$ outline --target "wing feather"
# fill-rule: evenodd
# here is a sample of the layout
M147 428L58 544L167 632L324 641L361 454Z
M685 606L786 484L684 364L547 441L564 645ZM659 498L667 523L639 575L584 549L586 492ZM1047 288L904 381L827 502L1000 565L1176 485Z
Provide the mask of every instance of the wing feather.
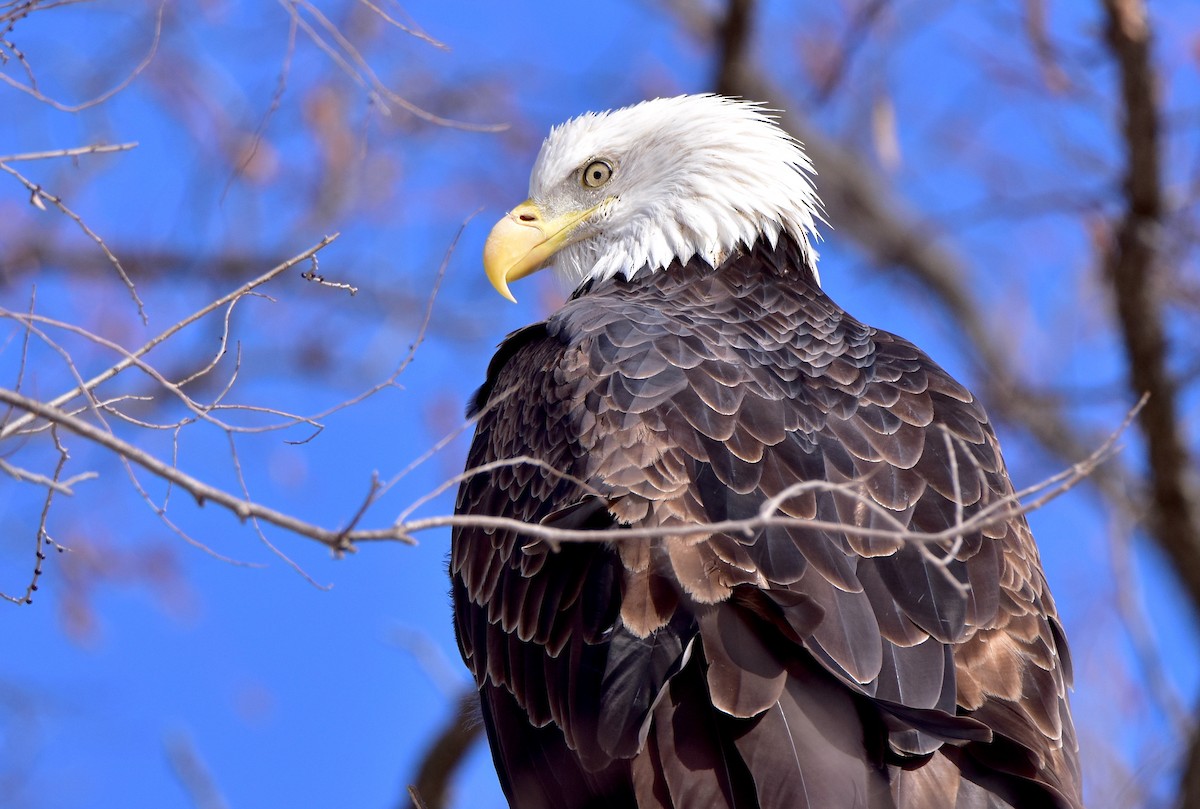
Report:
M725 727L726 723L711 705L698 666L693 664L671 681L668 692L656 707L652 732L659 756L664 778L674 806L681 808L702 807L714 809L754 809L757 805L752 781Z
M736 738L736 744L754 780L759 804L764 809L828 809L832 807L859 807L863 809L882 809L894 807L885 768L864 750L862 730L846 718L858 714L852 696L829 677L802 665L789 667L789 676L777 702L759 716Z
M731 716L745 718L757 716L778 702L787 680L784 667L777 654L768 649L763 638L731 603L706 610L698 619L705 658L708 662L707 681L710 698L714 707Z

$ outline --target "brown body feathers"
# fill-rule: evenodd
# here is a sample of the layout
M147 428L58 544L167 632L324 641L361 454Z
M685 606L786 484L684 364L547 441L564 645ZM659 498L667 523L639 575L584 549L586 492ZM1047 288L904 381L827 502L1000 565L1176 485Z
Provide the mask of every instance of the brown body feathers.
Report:
M1064 637L1024 516L1001 517L940 542L921 542L1011 498L1013 492L988 418L973 396L909 342L854 321L820 291L802 250L787 239L734 253L715 270L697 259L638 277L588 284L553 317L511 335L496 356L474 406L481 413L467 468L528 455L565 474L521 462L469 477L460 488L457 511L572 529L667 528L756 518L767 500L783 494L775 521L736 531L548 545L510 531L459 527L454 533L450 567L459 648L479 687L483 717L504 791L514 809L803 809L1081 809L1077 749L1066 696L1071 674Z

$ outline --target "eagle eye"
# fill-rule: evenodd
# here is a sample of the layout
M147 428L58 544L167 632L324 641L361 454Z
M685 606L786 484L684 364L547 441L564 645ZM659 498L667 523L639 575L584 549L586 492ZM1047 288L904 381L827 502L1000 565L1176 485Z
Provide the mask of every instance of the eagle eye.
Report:
M587 165L582 172L581 181L584 186L588 188L597 188L607 183L611 176L613 171L610 164L602 160L596 160Z

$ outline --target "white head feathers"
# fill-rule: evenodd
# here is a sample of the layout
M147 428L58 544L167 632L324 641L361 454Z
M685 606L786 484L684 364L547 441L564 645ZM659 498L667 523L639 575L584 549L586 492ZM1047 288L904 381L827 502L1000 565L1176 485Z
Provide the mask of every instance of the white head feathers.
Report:
M783 233L791 237L805 252L815 273L816 253L811 244L822 209L809 175L816 173L800 144L783 130L761 104L708 94L652 100L609 112L586 114L553 128L543 144L531 174L529 198L550 216L597 206L549 263L570 290L589 278L598 282L619 274L629 277L647 268L652 271L698 256L715 267L739 245L750 246L763 238L773 247ZM609 168L612 174L595 188L582 181L584 169L598 162Z

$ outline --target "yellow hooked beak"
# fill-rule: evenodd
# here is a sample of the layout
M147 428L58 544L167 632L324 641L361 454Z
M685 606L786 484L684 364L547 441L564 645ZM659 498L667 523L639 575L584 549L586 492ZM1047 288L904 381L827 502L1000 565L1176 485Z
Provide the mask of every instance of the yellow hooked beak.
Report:
M483 262L486 275L494 287L502 296L515 303L515 299L507 287L509 283L529 275L542 268L550 258L562 248L573 241L572 235L577 225L594 211L595 207L581 211L573 211L551 220L545 219L541 210L532 200L527 200L512 210L494 226L485 244Z

